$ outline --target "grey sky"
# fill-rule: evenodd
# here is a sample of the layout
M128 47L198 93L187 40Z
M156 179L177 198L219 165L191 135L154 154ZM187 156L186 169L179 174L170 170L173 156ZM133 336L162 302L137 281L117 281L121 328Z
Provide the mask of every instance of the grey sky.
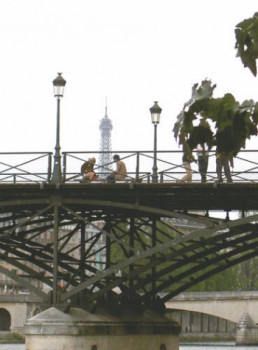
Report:
M236 1L224 0L180 0L176 1L168 0L94 0L9 0L0 2L0 43L1 47L0 66L0 81L1 151L53 151L55 143L56 103L53 95L52 81L60 71L67 82L64 99L61 104L61 143L62 151L79 151L99 150L99 121L104 116L106 96L108 100L108 113L113 123L112 146L114 150L138 149L151 150L153 146L153 127L151 123L149 109L156 99L163 109L158 130L158 149L177 149L171 130L176 118L184 103L190 96L192 85L207 78L218 85L214 95L221 96L230 91L240 101L251 98L258 101L258 82L236 57L234 31L235 25L244 19L252 16L258 9L257 0Z

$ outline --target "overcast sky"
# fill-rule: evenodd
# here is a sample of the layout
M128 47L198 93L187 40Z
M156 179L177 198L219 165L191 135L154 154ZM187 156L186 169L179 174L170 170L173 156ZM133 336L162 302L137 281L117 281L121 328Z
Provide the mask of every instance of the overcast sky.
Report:
M64 97L61 102L61 151L83 151L98 150L100 143L99 124L105 113L105 102L106 96L108 101L108 114L113 123L112 142L112 150L153 150L153 126L151 122L149 110L155 99L163 109L158 130L158 148L162 150L169 149L179 149L174 139L171 131L184 102L190 98L192 85L206 78L217 84L215 96L219 97L230 91L240 102L246 99L258 100L258 82L236 57L234 29L236 24L258 12L257 0L236 1L224 0L129 0L9 0L0 2L0 108L1 126L0 151L53 151L55 144L56 116L56 101L53 95L52 80L56 78L58 72L62 72L67 82Z

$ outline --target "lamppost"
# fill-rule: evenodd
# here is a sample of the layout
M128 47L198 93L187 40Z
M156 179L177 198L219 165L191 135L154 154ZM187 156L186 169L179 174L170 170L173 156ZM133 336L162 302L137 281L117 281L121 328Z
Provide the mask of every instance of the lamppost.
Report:
M153 106L150 109L152 123L154 124L154 159L153 168L152 181L153 183L157 183L158 182L157 165L157 126L159 123L160 119L160 115L162 111L162 110L159 106L157 101L155 101Z
M60 142L60 100L63 96L64 92L64 89L66 82L61 75L63 73L58 73L58 74L57 78L53 80L54 94L54 95L57 99L57 114L56 135L56 142L54 158L54 166L52 176L50 181L57 184L60 184L62 179L61 165Z

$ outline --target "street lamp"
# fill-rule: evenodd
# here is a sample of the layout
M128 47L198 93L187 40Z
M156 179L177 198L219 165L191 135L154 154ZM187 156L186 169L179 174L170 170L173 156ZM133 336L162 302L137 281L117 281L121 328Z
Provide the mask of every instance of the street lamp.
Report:
M54 95L57 99L57 114L56 135L56 142L54 160L54 166L52 175L51 179L51 182L58 184L60 184L62 179L61 165L60 142L60 100L63 96L64 92L64 89L66 82L61 75L63 73L58 73L58 74L57 78L53 80L54 94Z
M157 165L157 126L159 123L160 119L160 115L162 111L162 110L159 106L157 101L155 101L153 106L150 109L152 123L154 124L154 159L153 168L152 181L153 183L157 183L158 182Z

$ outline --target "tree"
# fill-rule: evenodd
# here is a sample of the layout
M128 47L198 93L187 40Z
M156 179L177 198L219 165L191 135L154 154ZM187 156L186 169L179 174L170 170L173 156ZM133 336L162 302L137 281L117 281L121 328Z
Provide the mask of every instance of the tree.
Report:
M189 291L197 292L198 291L204 292L209 291L225 291L242 290L238 283L240 275L240 272L238 275L238 267L234 266L221 272L197 284L189 289Z
M195 147L199 144L206 144L209 149L215 146L217 152L232 157L236 156L240 149L245 147L247 139L254 135L257 135L258 111L258 103L250 100L239 103L232 94L228 93L220 98L214 98L213 93L216 86L209 80L205 80L198 84L193 85L192 90L192 96L189 101L185 103L182 110L178 116L173 129L174 135L188 157L193 157L192 152ZM191 291L224 290L258 290L257 273L258 257L254 258L232 267L192 287ZM257 73L256 61L258 58L258 11L253 17L245 20L236 25L235 32L236 41L237 57L240 57L244 66L250 69L251 73L256 77Z
M247 100L242 103L238 102L230 92L219 98L213 98L213 92L216 87L210 80L205 80L198 84L194 84L192 88L192 96L189 101L185 103L182 110L178 116L173 128L174 136L183 147L183 151L188 158L193 158L192 150L200 143L204 149L205 144L209 149L215 146L217 152L226 156L230 159L237 155L241 148L245 148L247 139L254 135L257 135L258 113L258 103L251 100ZM245 20L237 25L235 30L237 54L242 60L243 64L249 68L255 76L257 72L256 67L256 60L258 57L258 12L251 19Z
M258 291L257 267L258 269L258 256L236 265L221 272L195 285L188 290L191 291L235 291L233 290L242 291Z
M210 80L205 80L200 84L195 84L192 89L192 97L184 106L178 117L173 129L175 137L183 147L184 152L188 158L193 158L192 152L200 143L204 149L205 143L209 149L215 146L217 152L231 158L235 157L242 148L245 148L246 142L252 135L257 135L258 113L258 104L251 100L246 100L241 104L236 100L232 94L228 93L221 98L213 98L213 92L216 86L212 84Z
M236 39L236 44L235 46L237 50L237 56L240 57L245 67L249 68L255 77L257 75L257 71L256 60L258 57L258 11L253 17L245 20L236 25L235 33Z
M237 286L238 290L245 291L251 291L258 290L257 268L258 266L258 257L254 257L254 258L248 260L238 265L235 270L236 272L236 276Z

